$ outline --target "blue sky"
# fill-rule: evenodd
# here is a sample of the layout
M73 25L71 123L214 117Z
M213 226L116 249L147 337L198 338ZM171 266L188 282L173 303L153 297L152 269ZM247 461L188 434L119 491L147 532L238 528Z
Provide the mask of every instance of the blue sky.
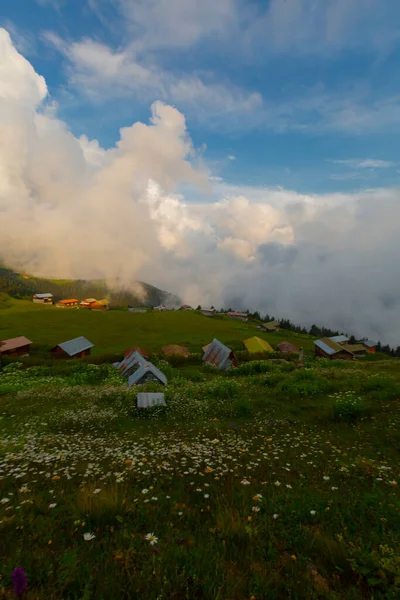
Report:
M203 156L213 175L236 185L281 186L305 193L320 193L399 185L400 163L397 142L400 125L400 83L397 76L400 57L400 4L395 0L275 0L259 2L232 0L107 0L15 0L4 9L1 24L9 31L16 46L46 80L52 99L58 103L58 113L76 135L86 134L90 138L97 138L104 147L113 146L119 137L119 129L138 120L148 121L150 103L160 99L172 104L185 114L189 131L197 148L204 147Z

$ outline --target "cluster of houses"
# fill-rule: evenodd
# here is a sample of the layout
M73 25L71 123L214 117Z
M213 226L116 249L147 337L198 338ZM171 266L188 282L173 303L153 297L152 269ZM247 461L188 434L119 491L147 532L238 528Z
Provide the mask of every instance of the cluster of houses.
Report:
M327 338L323 338L314 342L315 348L315 358L326 358L332 360L342 359L343 360L351 360L358 357L364 357L367 353L371 354L376 353L377 342L366 339L361 340L355 344L350 344L350 339L343 335L340 335Z
M67 358L80 359L91 355L91 349L94 345L84 337L81 336L76 338L59 344L50 349L50 356L53 358ZM24 336L20 336L9 340L0 341L0 356L20 357L29 356L30 352L30 348L33 342Z
M110 309L110 302L106 299L98 300L94 298L83 299L82 302L75 298L70 298L56 301L56 307L61 308L85 308L90 310L103 311ZM53 305L54 301L54 296L50 293L38 293L33 296L33 302L37 304Z

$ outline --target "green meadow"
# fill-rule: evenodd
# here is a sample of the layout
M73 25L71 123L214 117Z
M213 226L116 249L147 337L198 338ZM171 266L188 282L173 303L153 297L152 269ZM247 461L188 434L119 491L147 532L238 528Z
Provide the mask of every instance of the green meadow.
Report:
M400 364L398 360L333 362L306 357L303 369L293 359L283 363L255 359L225 373L185 360L167 362L156 354L161 346L172 342L185 344L195 351L214 336L234 345L256 331L250 325L188 313L131 314L122 312L96 313L51 309L16 303L0 313L2 337L24 334L41 346L82 334L98 345L97 352L117 352L134 343L155 352L153 359L169 380L162 390L153 384L131 389L112 365L58 361L53 365L32 366L14 361L0 368L0 598L16 598L11 579L14 569L22 567L28 585L21 598L40 600L123 599L316 600L397 600L400 596L400 463ZM137 391L165 391L167 406L139 411L136 407ZM262 335L273 345L275 339L298 339L280 334ZM312 340L301 338L304 346Z
M187 346L192 352L200 352L202 347L216 337L225 343L236 344L235 349L243 349L242 341L247 338L256 335L265 339L274 347L278 343L285 340L290 341L306 350L313 351L313 338L290 332L281 331L268 334L257 331L256 325L233 320L226 316L206 317L196 312L172 311L163 312L151 311L145 314L128 312L121 310L112 310L105 312L89 311L85 309L62 309L51 306L36 305L28 301L11 300L8 308L0 310L0 340L22 335L26 336L36 345L51 347L59 343L82 335L88 338L96 346L92 349L94 355L118 353L133 345L141 346L150 352L158 352L163 345L180 344Z

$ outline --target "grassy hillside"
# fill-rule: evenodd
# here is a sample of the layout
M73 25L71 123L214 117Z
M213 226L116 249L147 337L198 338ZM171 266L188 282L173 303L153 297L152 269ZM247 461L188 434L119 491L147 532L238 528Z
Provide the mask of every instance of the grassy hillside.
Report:
M0 266L0 292L6 293L13 297L22 298L32 297L33 293L52 293L56 299L75 297L80 300L91 296L99 299L107 297L114 305L125 306L138 306L142 305L149 306L155 306L164 302L179 303L179 298L148 284L140 282L146 293L145 300L139 298L129 290L110 290L104 281L67 280L39 278L17 273L10 269Z
M152 311L145 314L128 313L127 311L112 310L105 312L94 312L83 309L59 309L53 306L36 305L28 301L12 300L12 306L0 312L0 340L25 334L35 344L52 346L60 342L82 335L86 337L95 344L93 354L99 354L120 352L131 345L138 345L152 352L159 351L162 346L174 343L186 345L192 352L197 352L214 337L239 349L243 340L254 335L261 337L269 342L274 348L279 341L288 340L311 351L313 347L312 338L291 332L282 331L268 334L257 331L255 325L232 320L228 317L217 317L209 318L195 312L177 311L158 312Z
M339 364L322 361L300 370L291 364L248 363L223 375L201 366L189 372L159 363L168 374L167 407L143 413L136 409L137 388L130 389L112 366L72 365L65 373L44 367L23 370L13 363L0 372L0 587L2 599L15 598L10 578L14 568L23 567L29 589L19 597L38 600L126 600L133 597L143 600L397 600L400 596L400 518L399 514L400 380L399 360L378 363ZM207 327L228 327L223 321L206 322L197 315L149 315L160 328L156 332L148 320L142 321L142 336L148 331L161 336L166 323L197 323ZM246 333L231 325L231 336ZM26 312L33 319L40 312Z

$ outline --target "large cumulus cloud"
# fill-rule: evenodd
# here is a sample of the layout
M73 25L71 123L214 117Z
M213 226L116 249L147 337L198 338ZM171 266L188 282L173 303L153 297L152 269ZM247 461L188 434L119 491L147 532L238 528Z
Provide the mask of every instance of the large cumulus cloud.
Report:
M346 195L306 195L283 189L234 188L222 182L213 183L212 195L208 197L210 181L189 137L184 117L178 110L159 101L152 103L149 124L138 122L122 130L116 146L107 150L83 135L78 140L58 117L50 102L45 81L15 49L6 30L0 30L0 256L6 264L44 276L87 278L105 277L109 282L133 286L138 278L180 294L189 303L223 305L235 303L237 308L259 309L308 326L315 322L360 335L372 336L394 345L400 341L399 250L398 226L400 215L399 193L397 189L372 190ZM192 203L176 191L187 181L203 190L205 202Z

